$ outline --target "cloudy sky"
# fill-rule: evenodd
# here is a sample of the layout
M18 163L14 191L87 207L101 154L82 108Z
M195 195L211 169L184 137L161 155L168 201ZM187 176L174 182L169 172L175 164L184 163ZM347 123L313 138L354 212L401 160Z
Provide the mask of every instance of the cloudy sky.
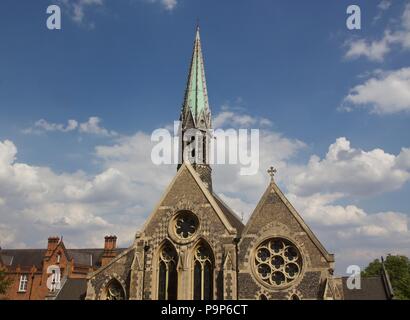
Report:
M271 165L278 167L277 182L329 251L336 254L337 272L342 275L350 264L365 265L374 258L390 253L410 254L410 63L410 1L355 1L362 9L362 29L353 31L346 29L346 9L351 1L191 0L58 0L53 1L1 0L0 5L0 165L0 246L10 248L45 247L48 235L64 235L65 244L74 247L102 247L105 234L116 234L122 246L129 245L135 232L149 214L176 171L175 166L154 166L151 162L151 133L156 129L170 125L179 116L192 48L196 20L200 20L210 102L215 124L222 128L261 128L260 170L256 176L240 177L238 166L214 166L214 190L240 214L248 218L270 180L265 170ZM60 4L63 14L61 31L51 31L46 28L46 8L51 3Z

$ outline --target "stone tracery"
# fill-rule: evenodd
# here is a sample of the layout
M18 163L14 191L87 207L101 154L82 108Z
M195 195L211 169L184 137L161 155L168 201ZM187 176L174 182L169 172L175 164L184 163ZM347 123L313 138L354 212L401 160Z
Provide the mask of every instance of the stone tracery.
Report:
M288 240L280 238L273 238L266 240L257 247L254 263L257 276L265 283L271 286L278 287L283 286L292 282L299 276L302 268L302 257L299 251L294 244L293 244Z

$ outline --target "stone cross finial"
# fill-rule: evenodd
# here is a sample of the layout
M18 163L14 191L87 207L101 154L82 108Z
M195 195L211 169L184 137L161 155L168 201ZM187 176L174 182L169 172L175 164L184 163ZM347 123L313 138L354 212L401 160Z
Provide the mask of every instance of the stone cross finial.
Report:
M271 177L271 181L275 180L274 179L274 177L277 172L277 171L272 165L267 172L268 172L268 173Z

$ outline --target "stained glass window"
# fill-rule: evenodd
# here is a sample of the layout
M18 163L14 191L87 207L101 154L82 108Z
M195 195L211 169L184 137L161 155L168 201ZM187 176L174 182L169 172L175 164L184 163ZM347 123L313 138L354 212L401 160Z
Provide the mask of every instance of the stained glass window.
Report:
M166 244L162 249L160 253L159 260L159 272L158 276L159 280L158 289L158 300L177 300L178 278L176 266L177 264L177 254L174 248L170 244Z
M211 251L207 245L201 244L196 247L194 257L194 300L212 300L213 296L213 260Z

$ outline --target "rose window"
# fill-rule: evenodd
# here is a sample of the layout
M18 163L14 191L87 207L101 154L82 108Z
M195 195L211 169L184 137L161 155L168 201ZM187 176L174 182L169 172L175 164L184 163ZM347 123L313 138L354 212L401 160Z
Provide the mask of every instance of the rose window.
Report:
M302 268L302 258L300 253L296 246L286 239L278 238L273 238L265 241L259 245L256 251L254 263L255 263L255 269L258 277L264 282L269 285L277 287L279 286L283 286L292 282L299 276Z
M175 227L175 232L180 238L185 239L189 238L193 235L194 235L198 228L199 223L197 217L192 213L188 211L184 211L177 216L175 220L174 229Z

